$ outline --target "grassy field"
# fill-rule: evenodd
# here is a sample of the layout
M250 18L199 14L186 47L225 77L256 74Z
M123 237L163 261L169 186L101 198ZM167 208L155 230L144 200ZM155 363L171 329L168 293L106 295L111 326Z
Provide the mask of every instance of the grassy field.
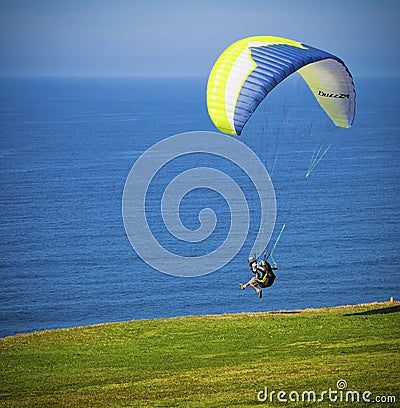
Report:
M0 406L13 407L108 407L125 406L148 407L194 407L309 406L366 406L371 405L362 399L362 393L368 391L373 394L365 394L371 401L388 400L395 395L397 402L381 404L374 402L372 406L400 406L400 346L400 304L377 303L365 305L298 311L180 318L136 321L40 332L9 337L0 339L1 371ZM347 391L358 391L360 400L358 404L345 403ZM348 386L341 391L338 380L345 380ZM348 401L356 399L358 395L347 393ZM314 404L312 390L320 401ZM280 402L278 397L289 401Z

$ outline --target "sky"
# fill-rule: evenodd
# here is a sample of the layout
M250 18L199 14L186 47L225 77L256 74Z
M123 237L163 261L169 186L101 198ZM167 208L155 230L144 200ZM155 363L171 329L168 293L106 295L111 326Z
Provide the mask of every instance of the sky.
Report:
M400 63L399 31L400 5L399 0L260 0L185 0L0 0L0 75L121 76L208 76L210 69L221 52L232 43L242 38L255 35L273 35L296 40L323 49L340 57L348 66L354 76L398 76Z

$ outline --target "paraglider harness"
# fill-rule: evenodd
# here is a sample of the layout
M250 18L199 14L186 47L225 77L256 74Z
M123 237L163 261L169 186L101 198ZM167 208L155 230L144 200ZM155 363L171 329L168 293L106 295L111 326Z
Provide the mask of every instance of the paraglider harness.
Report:
M273 271L271 266L267 261L266 259L263 259L260 264L260 265L264 271L261 276L262 277L258 278L259 284L260 287L265 288L272 286L275 280L276 276Z
M258 264L257 260L255 255L254 260L248 262L250 268L255 261L262 269L262 273L259 269L256 269L256 271L252 271L256 274L259 285L262 288L266 288L272 286L275 280L276 276L273 271L271 266L268 262L265 255L263 260Z

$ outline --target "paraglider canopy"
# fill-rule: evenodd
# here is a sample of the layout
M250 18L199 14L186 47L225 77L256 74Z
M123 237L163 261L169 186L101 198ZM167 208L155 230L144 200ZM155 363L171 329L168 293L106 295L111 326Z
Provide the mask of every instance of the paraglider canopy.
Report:
M240 40L228 47L220 56L213 67L209 77L207 88L207 104L209 114L214 124L221 132L234 135L240 135L247 121L260 103L274 87L294 72L298 72L306 82L319 104L336 126L347 128L351 127L355 113L355 91L352 77L348 69L342 60L336 56L319 49L295 41L273 36L257 36Z

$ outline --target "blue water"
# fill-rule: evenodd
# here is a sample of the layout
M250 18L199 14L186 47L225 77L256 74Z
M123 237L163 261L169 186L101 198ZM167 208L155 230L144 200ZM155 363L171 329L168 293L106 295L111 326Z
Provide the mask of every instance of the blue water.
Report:
M263 158L268 166L277 158L273 177L278 207L277 230L284 222L288 225L273 255L280 267L277 280L260 301L251 290L241 291L237 283L251 277L245 261L251 247L252 233L236 257L223 268L211 274L194 278L181 278L165 275L151 268L136 255L125 233L121 210L124 184L135 159L156 142L178 133L195 130L216 131L207 115L205 100L206 79L4 78L0 80L1 232L0 335L113 321L176 316L290 309L387 300L400 297L399 243L400 209L399 193L400 157L399 81L384 79L357 79L357 116L351 130L333 129L316 109L308 110L312 103L302 91L282 91L279 102L266 106L270 111L267 121L262 106L259 117L254 117L242 139ZM213 202L222 219L214 238L208 245L211 250L220 244L227 223L225 202L212 195L192 193L182 203L182 221L195 229L203 198ZM313 153L322 142L333 145L308 179L304 176ZM185 254L197 254L192 244ZM252 218L258 218L256 205L251 211ZM165 236L166 246L174 244ZM201 251L209 249L203 241ZM194 163L188 158L185 167ZM160 199L154 196L155 207Z

